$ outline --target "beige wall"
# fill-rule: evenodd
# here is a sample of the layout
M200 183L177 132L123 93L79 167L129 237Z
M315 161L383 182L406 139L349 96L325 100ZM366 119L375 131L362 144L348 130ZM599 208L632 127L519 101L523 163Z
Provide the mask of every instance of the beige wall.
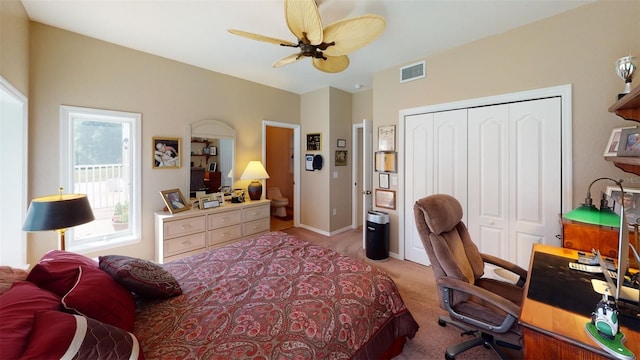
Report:
M329 147L330 151L326 163L330 170L329 176L330 186L330 220L330 229L332 233L338 231L350 228L352 222L351 203L352 199L351 194L352 161L348 158L346 166L335 166L335 153L337 149L337 139L346 139L348 144L351 144L352 121L352 98L351 94L335 88L331 88L330 95L330 132ZM350 149L345 148L339 150L347 150L347 155L351 153ZM335 216L333 212L335 208Z
M29 83L29 20L21 1L9 0L2 0L0 3L0 75L24 95L28 97Z
M373 99L374 129L379 125L397 124L399 111L403 109L567 84L573 84L573 191L574 206L583 200L589 183L597 177L606 176L623 179L630 185L640 186L637 176L620 171L602 157L611 128L631 125L606 111L615 102L617 93L623 89L623 82L615 75L614 63L617 58L630 54L640 55L640 1L598 1L563 14L433 56L426 58L426 78L402 84L398 81L398 66L375 74ZM398 252L398 211L391 212L391 252ZM594 187L594 193L599 193L606 184ZM401 173L398 181L403 181Z
M177 169L155 170L151 169L152 149L152 136L186 137L187 124L204 119L219 119L233 126L237 133L235 169L243 169L250 160L261 159L261 123L263 119L292 123L296 123L300 117L299 107L290 105L301 103L299 95L257 84L100 41L38 23L31 22L30 107L30 159L29 170L32 175L29 180L30 198L54 193L59 185L59 160L56 155L59 148L59 104L136 112L142 113L142 243L109 251L152 260L155 247L154 240L153 213L164 207L159 191L179 187L187 191L186 177L187 165ZM33 263L46 251L55 247L56 237L52 234L35 233L29 235L28 260Z

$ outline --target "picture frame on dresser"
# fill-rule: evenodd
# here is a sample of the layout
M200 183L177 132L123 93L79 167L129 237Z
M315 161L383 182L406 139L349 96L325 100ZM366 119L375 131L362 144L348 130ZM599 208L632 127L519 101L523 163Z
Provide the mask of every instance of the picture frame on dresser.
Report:
M612 129L609 140L605 149L604 156L617 156L617 154L620 142L621 134L623 129L628 129L628 127L624 128L616 128Z
M620 140L619 145L617 151L617 156L636 157L640 157L640 127L633 127L629 128L625 128L621 130Z
M621 192L619 186L607 186L606 190L606 194L609 200L608 204L610 208L619 213L620 206L624 204L625 210L625 215L630 229L633 229L633 224L640 224L640 188L623 187L624 191L624 199L621 199Z
M171 214L177 213L183 211L189 210L190 206L179 189L175 189L165 190L161 191L162 198L165 203L166 207Z

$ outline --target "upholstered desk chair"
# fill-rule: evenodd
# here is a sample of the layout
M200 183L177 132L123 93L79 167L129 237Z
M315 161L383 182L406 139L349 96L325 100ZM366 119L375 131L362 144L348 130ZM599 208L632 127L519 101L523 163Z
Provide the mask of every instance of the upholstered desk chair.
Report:
M445 354L445 359L454 359L456 355L478 345L493 349L502 358L508 358L499 346L520 350L522 333L518 320L523 293L523 286L526 280L527 271L519 266L490 255L480 253L477 247L472 241L465 225L462 221L463 210L460 204L453 196L438 194L419 199L414 206L414 212L417 229L432 266L438 290L441 308L447 311L450 316L441 316L438 322L440 326L453 325L463 330L462 335L473 335L473 338L448 347ZM519 277L516 283L483 277L486 262L510 271Z

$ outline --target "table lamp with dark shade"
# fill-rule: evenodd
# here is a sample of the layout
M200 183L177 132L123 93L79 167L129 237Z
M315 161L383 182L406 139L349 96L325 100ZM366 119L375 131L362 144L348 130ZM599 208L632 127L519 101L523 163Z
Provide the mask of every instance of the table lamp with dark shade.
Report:
M241 176L241 180L251 180L251 182L248 186L248 190L249 196L251 200L260 200L262 193L262 185L259 180L271 178L260 161L250 161Z
M22 230L31 232L36 231L54 230L58 232L59 244L59 250L65 250L65 233L68 228L87 223L95 219L89 202L85 194L63 194L61 187L59 194L46 196L33 199L29 206Z
M620 217L613 209L608 206L607 196L603 194L600 205L600 210L592 204L591 192L591 188L594 183L600 180L608 180L613 182L620 187L621 192L621 196L624 196L624 191L620 181L605 177L594 180L589 186L588 191L584 203L568 213L564 214L564 218L570 220L596 225L615 227L619 227L620 223Z

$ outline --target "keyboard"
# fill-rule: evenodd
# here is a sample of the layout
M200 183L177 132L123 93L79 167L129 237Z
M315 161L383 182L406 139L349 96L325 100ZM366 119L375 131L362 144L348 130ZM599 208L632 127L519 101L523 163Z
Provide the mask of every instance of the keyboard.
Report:
M580 263L574 262L569 262L569 268L575 270L592 273L601 273L603 272L600 266L596 265L588 265ZM607 270L612 279L616 279L617 278L617 274L615 271L611 270Z

